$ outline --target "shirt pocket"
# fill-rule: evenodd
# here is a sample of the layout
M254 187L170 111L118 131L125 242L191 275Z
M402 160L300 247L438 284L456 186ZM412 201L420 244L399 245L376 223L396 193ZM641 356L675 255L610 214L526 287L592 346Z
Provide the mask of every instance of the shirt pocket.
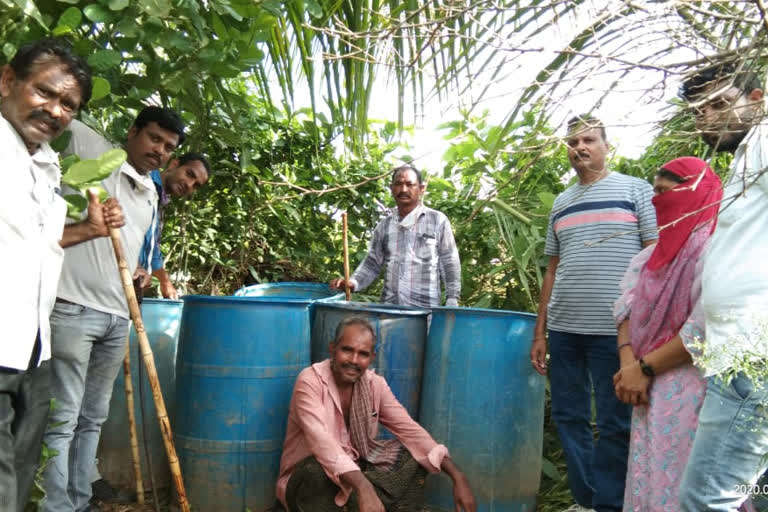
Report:
M437 258L437 241L433 234L422 233L416 233L413 247L414 257L423 262L436 262Z

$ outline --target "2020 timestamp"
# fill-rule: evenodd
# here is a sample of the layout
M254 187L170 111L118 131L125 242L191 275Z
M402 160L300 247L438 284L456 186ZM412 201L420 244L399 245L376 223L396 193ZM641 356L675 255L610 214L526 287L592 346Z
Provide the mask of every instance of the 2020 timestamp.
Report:
M768 495L768 484L734 484L734 490L737 494L742 495Z

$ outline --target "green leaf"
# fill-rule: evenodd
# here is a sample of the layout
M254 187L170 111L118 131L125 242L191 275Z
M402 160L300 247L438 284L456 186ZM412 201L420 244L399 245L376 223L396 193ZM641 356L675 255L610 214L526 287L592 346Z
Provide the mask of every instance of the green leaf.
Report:
M101 71L106 71L118 65L122 62L122 57L120 53L114 50L101 50L88 57L87 61L90 66L96 70Z
M542 473L549 478L557 482L563 481L563 477L552 462L545 457L542 460Z
M129 5L129 0L110 0L109 3L109 8L114 11L120 11L128 7Z
M82 160L72 165L62 177L62 182L73 187L80 188L87 184L100 181L108 176L126 160L126 154L124 150L120 149L112 149L101 155L98 159Z
M214 12L212 16L212 25L214 30L216 34L220 40L225 41L229 39L229 33L220 16Z
M306 0L305 7L306 9L313 18L322 18L324 14L322 8L320 4L314 0Z
M36 20L40 25L46 29L49 27L44 20L39 10L33 1L29 0L13 0L13 4L14 3L22 10L24 14Z
M250 46L245 54L241 55L240 62L242 65L248 68L258 66L265 56L264 52L255 46Z
M192 41L187 37L183 34L178 32L172 32L165 40L167 45L171 46L183 52L191 52L194 48Z
M76 7L69 7L63 12L59 18L58 23L58 27L67 27L71 29L75 29L81 24L82 20L82 14L80 10Z
M113 19L113 15L106 9L102 6L98 4L90 4L84 8L83 12L88 19L95 23L110 23Z
M93 90L92 94L91 101L97 101L109 95L111 91L111 86L109 82L105 79L101 77L93 77Z
M124 18L118 22L115 30L119 32L128 38L137 37L142 33L141 27L137 22L137 20L133 19Z
M67 203L67 216L74 219L79 219L81 215L80 214L87 209L88 202L86 198L79 194L69 194L64 196Z
M50 142L50 145L53 150L60 153L64 151L69 144L72 136L72 131L67 130L57 137Z
M52 31L52 35L56 37L72 33L73 31L71 27L67 26L57 25Z
M2 50L3 54L6 58L7 60L11 60L11 58L15 55L16 51L16 47L12 44L7 42L3 45Z
M553 206L556 195L550 192L538 192L537 196L545 207L549 210L551 210Z
M162 18L166 17L169 15L171 8L171 2L168 0L142 0L138 3L141 9L151 16Z
M61 159L60 164L63 173L67 173L65 172L75 163L79 161L79 157L75 154L71 154ZM71 138L71 132L63 132L66 133L70 133L69 137ZM64 136L64 134L61 135Z

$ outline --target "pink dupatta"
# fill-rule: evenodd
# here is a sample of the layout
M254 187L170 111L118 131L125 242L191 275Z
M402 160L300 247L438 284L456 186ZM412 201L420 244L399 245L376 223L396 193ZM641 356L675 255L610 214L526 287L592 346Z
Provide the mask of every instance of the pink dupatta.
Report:
M617 325L629 317L630 340L635 357L641 357L676 336L694 308L691 293L696 275L696 265L715 226L715 221L723 191L721 182L704 161L691 157L682 157L669 162L661 168L684 178L685 182L666 192L654 197L653 202L657 212L657 222L660 229L659 243L647 248L633 258L621 284L622 294L615 304L614 315Z

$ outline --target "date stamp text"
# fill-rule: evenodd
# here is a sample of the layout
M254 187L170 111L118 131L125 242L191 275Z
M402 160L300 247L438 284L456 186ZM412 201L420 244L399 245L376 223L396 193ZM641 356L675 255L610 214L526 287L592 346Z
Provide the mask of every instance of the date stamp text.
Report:
M768 484L734 484L734 492L740 495L746 496L747 495L768 495Z

